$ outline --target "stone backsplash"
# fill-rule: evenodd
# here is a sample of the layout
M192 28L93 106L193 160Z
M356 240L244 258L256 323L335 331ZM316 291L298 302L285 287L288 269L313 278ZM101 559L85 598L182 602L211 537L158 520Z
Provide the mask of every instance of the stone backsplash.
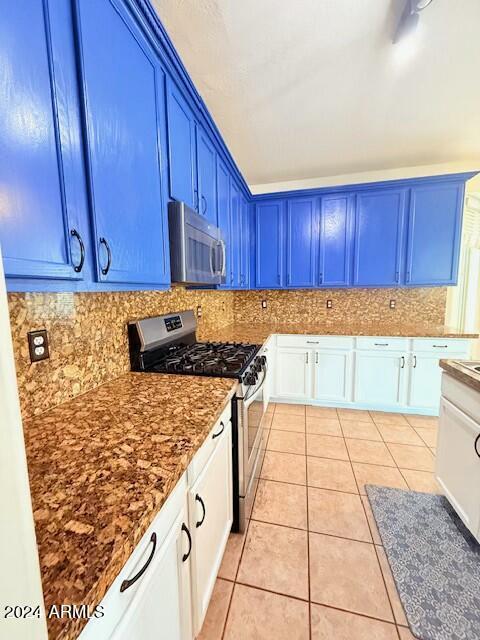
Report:
M27 293L9 294L8 298L22 415L25 417L40 413L77 395L85 392L130 370L126 323L133 319L188 309L196 309L198 305L202 305L202 317L198 322L223 326L233 321L233 292L224 291L188 291L182 288L175 288L170 291L162 292L155 291L92 293ZM49 332L50 358L34 364L30 363L27 336L28 331L44 328Z
M203 306L200 324L221 328L235 321L247 323L266 322L325 322L326 327L339 321L357 324L363 322L384 324L393 320L397 323L440 325L444 323L446 296L446 288L410 289L374 289L274 291L187 291L181 287L164 292L146 291L142 292L9 294L9 305L22 413L24 417L40 413L77 395L85 392L124 373L129 370L128 345L126 326L128 320ZM34 364L30 363L27 340L27 331L43 328L48 329L50 344L50 359ZM388 306L391 299L396 299L396 307L393 311ZM332 299L333 309L326 309L326 299ZM263 310L260 303L267 299L267 309Z
M303 322L308 324L321 322L330 325L340 321L343 325L348 322L357 325L363 322L371 325L377 322L382 325L394 322L395 324L444 325L445 316L447 288L416 288L414 289L338 289L274 291L267 290L236 292L234 299L234 316L236 322L271 322L290 323ZM390 300L395 300L395 309L389 308ZM332 300L332 309L327 309L327 300ZM262 308L262 300L267 300L267 309Z

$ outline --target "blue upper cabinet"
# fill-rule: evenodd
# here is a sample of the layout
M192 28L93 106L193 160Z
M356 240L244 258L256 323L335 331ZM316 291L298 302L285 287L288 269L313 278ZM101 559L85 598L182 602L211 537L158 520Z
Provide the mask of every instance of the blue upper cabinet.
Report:
M333 194L321 197L320 214L320 229L318 283L320 286L331 287L343 287L351 284L352 270L352 233L355 199L353 195L347 194Z
M287 287L302 287L306 288L316 286L316 272L318 237L318 198L295 198L287 201L286 248L286 281Z
M356 199L353 284L359 286L396 286L400 284L403 259L406 189L383 188L378 190L374 189L358 193Z
M280 288L285 285L284 278L284 215L285 201L280 199L268 200L257 203L255 212L256 222L256 288Z
M167 284L169 279L165 202L161 181L161 137L165 92L165 76L152 49L120 2L116 0L77 0L78 23L90 185L95 236L98 278L109 282Z
M438 184L427 184L411 187L406 268L405 278L407 285L429 285L433 283L447 285L456 284L458 271L459 252L464 192L464 182L447 182Z
M0 76L1 95L0 106L0 147L1 167L0 236L6 277L22 279L33 277L44 279L82 279L85 253L81 248L87 243L86 214L82 160L78 153L79 120L72 20L69 3L17 0L2 4L0 23L1 61Z
M248 205L246 198L241 193L240 198L240 232L241 239L240 256L240 276L239 287L245 289L249 287L250 279L250 241L251 237L250 220Z
M183 95L172 80L167 79L167 114L168 136L169 184L170 198L184 202L194 209L199 209L199 201L196 183L197 183L195 152L196 125L193 113Z
M213 224L217 225L216 188L216 153L213 145L201 126L197 124L196 131L197 166L198 180L198 202L199 212L203 215Z
M227 273L227 277L226 281L230 288L237 288L240 286L241 270L241 249L242 245L241 238L241 194L238 187L232 178L230 180L230 209L231 223L230 221L231 234L230 243L231 247L230 274Z
M230 204L230 178L228 170L217 155L216 170L216 196L217 224L221 231L225 245L225 269L226 281L224 287L230 288L231 268L231 227Z

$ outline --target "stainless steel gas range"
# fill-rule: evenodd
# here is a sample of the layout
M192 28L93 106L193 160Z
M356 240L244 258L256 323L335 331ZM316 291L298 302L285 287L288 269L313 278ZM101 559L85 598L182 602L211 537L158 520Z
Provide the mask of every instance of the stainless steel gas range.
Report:
M193 311L189 310L140 320L128 324L131 369L135 371L235 378L238 382L237 392L232 402L233 470L234 519L233 530L243 531L250 516L264 452L262 421L265 409L263 391L267 375L268 365L266 356L258 345L240 343L200 342L196 340L196 319Z

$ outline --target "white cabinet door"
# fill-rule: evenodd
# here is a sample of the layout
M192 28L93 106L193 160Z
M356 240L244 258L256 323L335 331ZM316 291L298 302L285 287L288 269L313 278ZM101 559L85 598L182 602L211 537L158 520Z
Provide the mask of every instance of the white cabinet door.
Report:
M320 349L315 351L314 384L314 399L324 401L351 402L353 370L352 365L353 359L353 355L352 351L328 349Z
M480 425L448 401L442 397L441 402L436 462L436 477L446 496L472 534L479 538L480 530Z
M306 400L311 399L312 393L312 370L313 352L309 350L290 348L277 348L276 357L276 397L294 400Z
M133 599L123 615L110 638L116 640L188 640L192 637L191 620L190 580L188 554L191 547L186 531L181 527L187 523L187 510L185 505L166 537L155 549L151 560L139 581L138 589ZM131 577L143 568L149 556L140 560Z
M354 401L371 406L387 406L404 405L404 381L407 370L406 356L403 352L357 351L355 357Z
M208 606L233 521L232 474L232 447L230 423L228 423L214 451L194 484L189 491L190 528L193 542L192 551L192 591L195 635L200 631Z
M410 370L408 396L408 406L415 407L439 410L441 390L441 369L439 365L439 357L426 354L412 354L410 360Z

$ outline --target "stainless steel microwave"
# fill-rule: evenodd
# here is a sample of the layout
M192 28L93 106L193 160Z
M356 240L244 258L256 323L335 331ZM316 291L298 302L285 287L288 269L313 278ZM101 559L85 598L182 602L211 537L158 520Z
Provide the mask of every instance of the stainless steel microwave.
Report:
M211 224L202 216L182 202L170 202L168 206L170 249L171 275L172 284L185 284L218 285L225 282L226 258L226 247L219 228Z

